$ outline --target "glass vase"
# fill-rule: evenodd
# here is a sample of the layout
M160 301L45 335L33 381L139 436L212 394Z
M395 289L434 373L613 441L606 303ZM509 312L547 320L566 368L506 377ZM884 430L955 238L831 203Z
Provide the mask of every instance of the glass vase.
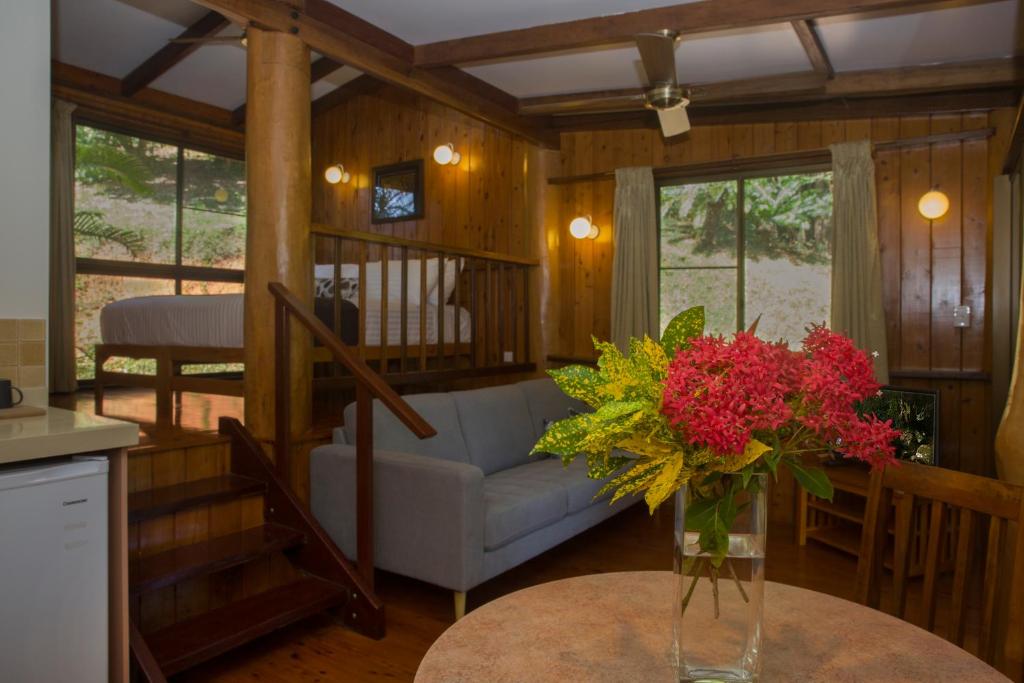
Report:
M729 531L729 551L724 560L716 566L714 559L699 549L699 532L686 530L687 488L676 493L674 570L677 575L673 622L674 652L678 667L678 681L689 683L750 683L758 680L761 668L766 528L765 475L754 475L757 480L756 493L742 493L735 498L741 509Z

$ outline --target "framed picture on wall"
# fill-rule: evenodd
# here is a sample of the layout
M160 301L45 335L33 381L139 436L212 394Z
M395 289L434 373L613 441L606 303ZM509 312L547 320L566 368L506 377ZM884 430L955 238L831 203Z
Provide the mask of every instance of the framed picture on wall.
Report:
M405 162L373 168L373 192L371 208L371 222L375 224L421 219L424 215L424 194L423 159Z

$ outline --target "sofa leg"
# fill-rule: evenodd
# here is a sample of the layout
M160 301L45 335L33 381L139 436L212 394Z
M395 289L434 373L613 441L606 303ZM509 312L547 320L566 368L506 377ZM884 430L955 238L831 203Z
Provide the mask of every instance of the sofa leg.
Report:
M466 592L454 591L454 599L455 621L459 620L465 615L466 597Z

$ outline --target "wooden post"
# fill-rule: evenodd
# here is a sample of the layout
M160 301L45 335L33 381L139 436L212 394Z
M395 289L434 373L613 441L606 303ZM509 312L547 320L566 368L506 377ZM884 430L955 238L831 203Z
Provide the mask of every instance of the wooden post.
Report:
M310 61L309 48L294 35L250 27L247 32L248 78L246 120L246 158L248 202L245 307L245 422L249 430L263 444L275 440L274 302L266 286L275 281L285 284L307 307L312 304L311 248L310 243L311 203ZM291 433L297 437L309 428L311 417L311 349L308 335L302 326L292 325L291 331L290 388L288 392Z

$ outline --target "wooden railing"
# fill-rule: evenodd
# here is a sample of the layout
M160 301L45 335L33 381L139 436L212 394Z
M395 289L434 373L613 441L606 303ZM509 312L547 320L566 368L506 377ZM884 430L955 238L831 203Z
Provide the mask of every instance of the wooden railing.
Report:
M429 382L468 377L535 370L530 347L531 306L530 277L538 262L533 259L364 232L340 230L316 224L313 228L317 313L339 337L348 341L358 355L393 385ZM323 350L314 350L314 359L319 365L313 384L335 388L351 386L353 378L336 364L325 368L322 364L331 360Z
M337 336L283 284L273 281L267 286L275 301L275 445L276 467L281 479L291 487L291 377L290 373L291 345L291 321L296 320L349 372L355 384L357 433L356 450L357 562L359 571L372 590L373 584L373 419L373 399L377 398L420 439L435 436L436 431L393 390L391 386Z

